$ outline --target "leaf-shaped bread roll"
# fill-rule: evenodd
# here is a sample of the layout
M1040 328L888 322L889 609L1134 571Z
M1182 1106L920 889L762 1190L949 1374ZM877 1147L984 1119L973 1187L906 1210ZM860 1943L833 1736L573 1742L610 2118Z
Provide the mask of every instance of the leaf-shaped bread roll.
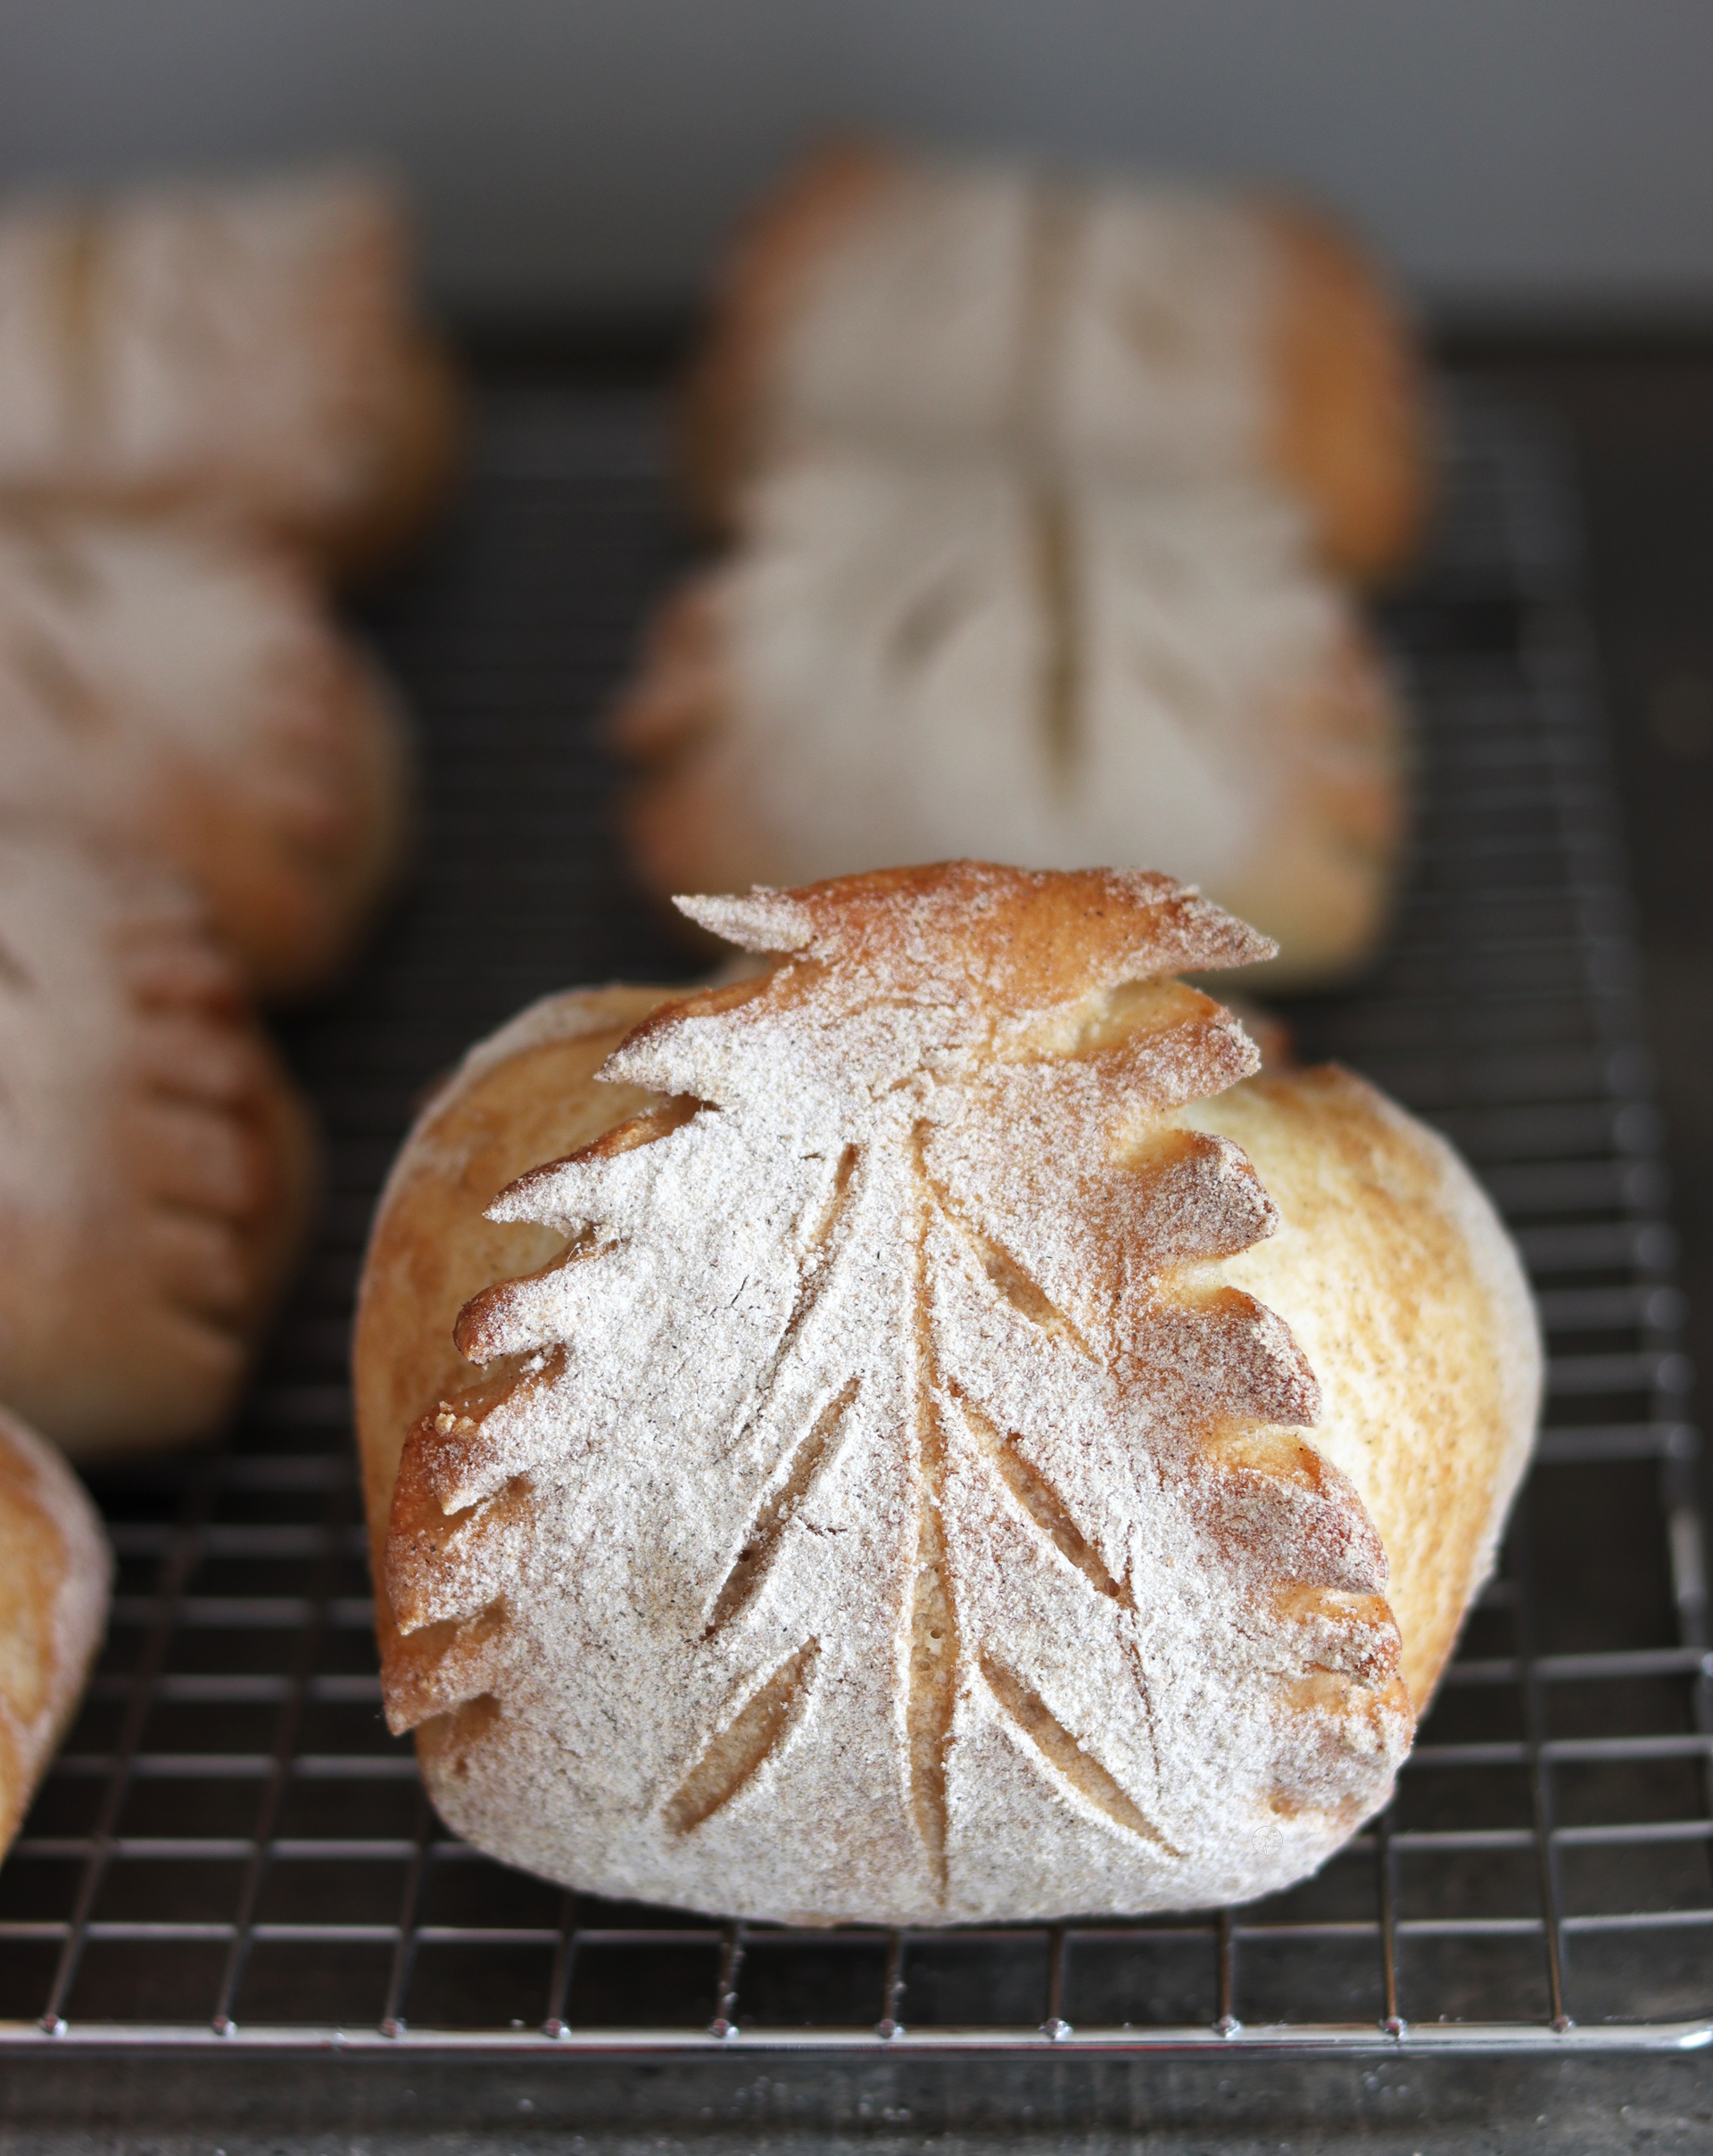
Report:
M49 1444L9 1412L0 1408L0 1855L10 1846L47 1763L71 1721L104 1629L113 1558L100 1518L81 1484Z
M264 995L296 994L324 983L348 958L398 865L405 828L407 751L401 719L376 667L342 638L306 566L282 548L207 525L42 513L0 521L0 810L28 821L46 814L172 863L200 888L213 922Z
M1427 422L1409 335L1396 302L1345 237L1300 206L1154 186L1063 186L1017 168L931 162L848 147L814 158L761 209L728 265L686 409L685 451L692 488L708 515L726 518L750 474L786 449L840 441L922 458L997 450L1025 454L1035 468L1183 480L1253 472L1300 495L1329 563L1362 577L1394 569L1416 541L1428 491Z
M412 533L441 492L451 465L457 401L448 365L416 320L409 285L407 219L390 188L359 173L331 170L234 185L161 186L92 201L17 198L0 211L0 501L131 509L208 504L314 548L340 566L364 566Z
M920 471L847 453L788 462L753 489L741 546L668 607L615 725L615 743L645 767L626 818L641 880L657 893L797 884L892 861L972 855L1071 868L1096 860L1158 866L1201 888L1280 943L1268 988L1299 987L1345 973L1371 954L1386 921L1403 823L1403 730L1386 678L1347 594L1308 558L1300 515L1281 495L1239 483L1179 491L1046 484L998 462Z
M710 929L782 960L765 977L671 1001L620 989L550 1001L476 1053L407 1142L381 1205L360 1293L355 1374L392 1726L416 1726L426 1783L446 1821L485 1849L580 1888L770 1918L917 1922L1179 1907L1257 1895L1312 1870L1384 1798L1496 1539L1530 1444L1541 1363L1527 1291L1498 1221L1447 1146L1339 1071L1242 1082L1258 1060L1234 1019L1169 974L1254 962L1262 940L1163 876L1030 873L964 863L685 905Z
M0 1395L79 1460L207 1434L229 1410L306 1223L314 1153L306 1112L253 1018L233 963L211 937L194 896L166 871L98 855L62 832L26 836L9 824L0 831Z

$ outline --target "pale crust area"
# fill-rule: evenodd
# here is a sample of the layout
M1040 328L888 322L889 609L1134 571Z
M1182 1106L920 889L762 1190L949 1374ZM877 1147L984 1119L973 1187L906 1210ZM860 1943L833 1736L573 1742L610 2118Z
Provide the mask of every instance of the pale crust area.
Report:
M1266 273L1256 280L1252 354L1229 357L1255 369L1260 424L1252 439L1209 440L1209 470L1252 466L1296 491L1310 508L1328 566L1362 580L1383 580L1402 567L1419 540L1429 499L1431 448L1425 396L1404 315L1377 271L1332 223L1303 205L1263 197L1233 209L1253 219ZM804 162L757 209L740 234L716 287L709 328L689 382L681 431L683 465L693 504L709 523L723 528L735 522L743 488L781 444L792 445L792 336L820 291L839 282L841 260L936 169L870 145L842 143ZM1064 232L1087 205L1147 202L1147 188L1043 189L1042 230ZM1028 371L1023 345L1051 343L1053 321L995 318L993 335L1020 342L1019 373ZM888 351L902 370L921 323L903 318L890 326ZM943 451L1003 446L974 433L966 442L948 422L931 445ZM1091 432L1088 415L1065 412L1055 431L1066 441ZM1062 262L1025 280L1037 295L1063 286ZM846 419L850 438L873 440L873 416L853 410ZM1146 335L1153 302L1146 292L1129 302ZM1028 396L1017 423L1029 432Z
M316 1146L307 1111L253 1016L241 981L188 890L163 870L96 855L64 832L32 838L0 832L0 1075L10 1108L0 1159L0 1393L79 1460L207 1436L228 1413L307 1227L316 1177Z
M452 1345L452 1328L463 1304L499 1275L543 1265L564 1243L550 1229L491 1224L484 1212L501 1190L528 1168L570 1152L647 1105L653 1097L630 1087L594 1085L594 1073L633 1026L666 999L665 990L617 987L570 992L534 1005L472 1052L422 1111L387 1181L372 1232L363 1273L354 1334L355 1409L371 1539L379 1637L385 1652L396 1635L385 1590L385 1540L393 1483L405 1433L422 1414L469 1382L470 1367Z
M375 568L416 533L446 491L462 432L461 395L448 354L417 318L410 285L409 218L391 187L362 172L324 170L227 185L158 186L92 201L16 198L0 216L0 499L11 508L73 507L145 514L213 508L313 553L327 569L353 575Z
M49 1760L72 1719L104 1630L112 1557L99 1517L80 1483L49 1445L12 1415L0 1409L0 1854L11 1844Z
M958 1287L918 1338L940 1375L917 1447L934 1499L920 1516L906 1661L903 1810L863 1729L872 1660L850 1661L833 1628L839 1586L890 1569L887 1484L862 1415L876 1371L809 1393L799 1437L680 1673L676 1576L741 1486L754 1433L725 1420L724 1368L700 1351L694 1297L633 1315L696 1372L675 1440L651 1469L655 1407L601 1357L592 1302L542 1323L559 1298L593 1295L634 1227L578 1241L574 1205L549 1193L632 1186L675 1145L738 1143L737 1106L709 1061L688 1089L724 1103L713 1118L662 1081L675 1058L811 1020L841 965L869 973L919 962L923 946L898 904L1009 872L920 871L695 906L707 923L753 948L802 951L769 975L685 1001L614 989L550 1000L474 1054L407 1141L377 1219L360 1311L355 1377L391 1719L416 1725L434 1798L459 1830L512 1860L592 1888L808 1920L870 1915L915 1922L1245 1896L1312 1868L1384 1794L1408 1722L1397 1638L1419 1704L1484 1570L1532 1429L1537 1350L1515 1259L1466 1172L1418 1127L1342 1072L1229 1082L1256 1059L1206 1000L1166 984L1060 1001L1084 967L1094 878L1058 879L1080 896L1057 918L994 898L984 993L1026 1008L1030 1070L993 1080L1025 1121L927 1138L928 1192L956 1189L1002 1299L979 1319ZM1116 1524L1136 1498L1030 1419L1024 1366L1055 1342L1098 1357L1112 1326L1145 1325L1138 1353L1168 1398L1174 1306L1214 1327L1189 1451L1156 1450L1208 1497L1149 1557ZM1215 1583L1229 1565L1249 1644L1279 1631L1260 1681L1299 1748L1233 1844L1196 1842L1181 1809L1192 1785L1217 1811L1261 1739L1249 1737ZM1186 1582L1171 1570L1206 1534L1205 1670L1151 1659L1158 1777L1125 1732L1135 1671L1105 1666L1108 1612L1163 1608ZM1066 1053L1066 1078L1121 1114L1135 1195L1105 1215L1077 1129L1037 1121ZM859 1145L809 1210L825 1252L878 1227L881 1184ZM865 1312L833 1285L788 1325L785 1342L849 1341ZM672 1209L666 1237L690 1282L724 1249L719 1225ZM1415 1331L1400 1296L1486 1341L1509 1376ZM761 1160L724 1251L739 1295L755 1287L749 1207L766 1204ZM1228 964L1251 954L1241 940L1209 941L1200 916L1171 931L1180 964ZM1365 1266L1373 1342L1327 1323L1324 1309ZM1199 1764L1175 1718L1237 1683ZM644 1759L645 1815L608 1814L629 1750ZM476 1207L530 1149L562 1159L517 1183L484 1223ZM1419 1357L1430 1406L1396 1425L1402 1353ZM1273 1296L1242 1292L1273 1219L1282 1260ZM978 1336L1018 1360L981 1408ZM833 1062L791 1063L782 1102L814 1094L841 1064ZM1228 1073L1216 1099L1171 1109L1198 1065ZM1046 1648L1036 1631L1064 1593L1076 1643ZM486 1272L456 1328L481 1377L448 1350L446 1312ZM811 1636L767 1630L778 1597L799 1598ZM694 1465L707 1413L728 1461L709 1480ZM1031 1251L1030 1220L1076 1192L1071 1212ZM594 1070L627 1015L653 1007L608 1068ZM586 1731L561 1691L607 1693ZM753 1675L718 1675L749 1631ZM1166 1305L1142 1284L1169 1250ZM660 1573L625 1569L659 1534ZM663 1626L657 1673L634 1630ZM633 1517L620 1487L639 1473L645 1510ZM590 1421L551 1402L575 1385ZM993 1566L1022 1601L993 1601Z
M27 819L46 815L171 863L201 890L213 923L265 996L293 996L326 985L345 965L398 870L409 826L410 762L405 727L389 687L366 655L339 634L308 565L281 547L208 525L45 513L12 519L0 540L0 808Z
M1492 1569L1502 1526L1529 1457L1542 1383L1541 1341L1515 1251L1492 1208L1453 1150L1359 1078L1333 1066L1254 1078L1189 1111L1195 1126L1232 1138L1252 1161L1281 1215L1276 1235L1225 1261L1221 1275L1280 1313L1320 1377L1323 1408L1312 1443L1355 1484L1388 1552L1390 1599L1403 1644L1403 1673L1419 1714L1425 1711L1470 1604Z

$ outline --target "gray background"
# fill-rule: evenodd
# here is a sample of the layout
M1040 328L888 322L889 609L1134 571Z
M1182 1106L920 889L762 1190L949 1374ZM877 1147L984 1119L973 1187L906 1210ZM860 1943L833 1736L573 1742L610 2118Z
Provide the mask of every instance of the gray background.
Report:
M216 166L375 147L393 157L414 184L424 209L430 281L442 300L483 310L669 302L689 296L732 213L790 152L832 126L880 128L912 138L1037 149L1069 164L1125 161L1201 173L1280 176L1309 187L1368 227L1430 301L1453 309L1713 313L1713 5L1707 0L0 0L0 179L120 175L155 165Z

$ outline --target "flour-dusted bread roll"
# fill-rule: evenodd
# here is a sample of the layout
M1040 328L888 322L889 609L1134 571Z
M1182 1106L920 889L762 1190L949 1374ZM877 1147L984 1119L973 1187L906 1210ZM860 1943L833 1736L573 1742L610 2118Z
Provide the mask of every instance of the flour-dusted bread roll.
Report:
M14 1838L42 1774L72 1719L104 1631L113 1557L99 1516L79 1481L51 1446L13 1416L0 1408L0 1855Z
M229 1411L307 1220L314 1150L305 1111L251 1013L233 963L211 937L192 893L164 871L102 856L62 834L28 835L0 824L0 1396L79 1460L207 1434Z
M767 975L672 1001L617 989L551 1000L479 1049L426 1111L389 1180L365 1268L356 1345L357 1406L378 1565L386 1709L396 1730L416 1725L426 1785L446 1821L484 1849L579 1888L768 1919L926 1923L1185 1907L1262 1894L1309 1871L1385 1799L1469 1602L1486 1573L1530 1443L1542 1365L1527 1291L1500 1223L1450 1148L1355 1078L1335 1070L1245 1080L1259 1059L1233 1018L1170 973L1254 962L1262 940L1163 876L1028 873L965 863L686 905L707 926L781 961Z
M322 984L348 960L398 866L406 824L408 755L401 717L375 665L341 636L305 565L280 546L224 530L178 522L41 513L0 520L0 813L28 820L46 814L172 863L201 889L213 922L264 995L296 994Z
M1389 683L1346 593L1308 558L1299 513L1279 494L1241 483L1168 491L1034 483L1000 461L925 473L845 452L783 465L750 494L744 545L668 609L615 727L617 746L648 768L626 818L639 873L656 893L795 884L895 862L967 855L1073 867L1095 861L1159 864L1254 923L1282 946L1268 987L1300 987L1345 973L1371 954L1386 923L1403 822L1403 729Z
M89 202L18 199L0 210L0 499L134 508L207 502L319 549L338 566L364 566L412 533L436 500L450 469L458 403L447 363L417 322L410 286L407 220L390 188L361 175L332 171L241 184L161 186Z
M710 516L727 516L747 475L783 449L831 438L919 455L1021 450L1038 465L1179 479L1260 471L1301 494L1328 559L1361 577L1394 569L1418 536L1428 490L1428 426L1409 336L1396 302L1349 244L1312 213L1279 202L1138 185L1060 186L1019 169L915 161L861 149L815 158L764 206L730 262L686 407L685 449L693 490Z

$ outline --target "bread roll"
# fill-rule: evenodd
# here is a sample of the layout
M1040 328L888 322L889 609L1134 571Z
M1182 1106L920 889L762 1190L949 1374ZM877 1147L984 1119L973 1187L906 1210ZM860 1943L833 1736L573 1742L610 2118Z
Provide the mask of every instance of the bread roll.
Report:
M451 466L458 405L449 367L413 317L405 217L389 188L357 173L329 171L238 184L144 188L99 202L15 199L0 215L0 501L147 509L209 502L321 552L335 567L365 567L412 533L440 495Z
M42 1775L72 1718L103 1637L112 1569L112 1556L99 1516L76 1477L46 1441L0 1408L0 1855L12 1843Z
M1255 962L1262 939L1162 876L1027 873L962 863L687 905L708 927L781 962L764 977L654 1005L653 991L607 990L550 1000L476 1051L422 1116L389 1180L364 1270L355 1375L391 1725L416 1728L426 1785L447 1822L486 1850L581 1888L765 1919L929 1923L1194 1907L1264 1893L1312 1871L1385 1798L1469 1600L1487 1570L1530 1444L1542 1364L1527 1291L1500 1224L1451 1149L1358 1080L1335 1070L1248 1080L1258 1059L1235 1020L1169 974Z
M307 1222L314 1151L305 1111L252 1016L233 964L211 938L192 893L165 871L103 856L60 834L25 834L0 826L0 1395L79 1460L207 1434L228 1412Z
M305 566L284 549L234 533L178 523L44 514L0 521L0 812L28 821L45 814L173 863L200 888L212 921L264 995L293 995L322 985L347 962L398 866L406 823L407 754L401 718L377 668L340 636Z
M372 663L341 639L305 566L282 549L210 528L79 516L33 516L0 522L0 813L27 820L46 814L135 851L159 855L196 883L212 921L262 994L283 997L324 985L348 960L396 870L406 829L406 737L392 696Z
M1428 493L1427 421L1407 328L1373 268L1323 220L1295 205L1141 185L1062 187L1017 168L920 161L856 148L815 158L763 207L728 265L686 408L685 451L692 488L708 515L726 518L749 475L785 449L834 440L921 457L1021 450L1037 468L1180 480L1261 473L1300 494L1330 564L1363 578L1390 573L1413 547Z
M921 472L841 451L790 462L755 487L746 508L746 541L729 563L694 582L665 615L614 730L617 745L648 768L626 815L641 878L658 894L809 881L890 861L972 855L1072 868L1094 860L1157 863L1253 921L1282 946L1266 986L1283 990L1339 977L1370 957L1386 924L1403 822L1403 730L1388 682L1350 599L1309 558L1300 514L1279 493L1235 482L1188 490L1042 486L999 462Z

